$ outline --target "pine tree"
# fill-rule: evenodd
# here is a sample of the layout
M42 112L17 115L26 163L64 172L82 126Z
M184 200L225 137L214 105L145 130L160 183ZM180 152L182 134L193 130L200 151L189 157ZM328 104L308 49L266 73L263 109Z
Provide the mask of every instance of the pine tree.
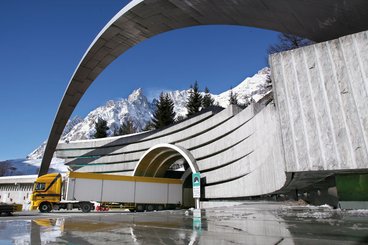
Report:
M132 134L137 132L137 130L133 123L130 119L127 119L119 128L118 132L114 135L123 135Z
M169 95L165 93L161 93L159 99L156 103L156 109L153 116L153 121L152 119L153 124L156 129L173 124L175 121L174 103L173 102Z
M107 121L99 117L97 122L95 122L95 127L96 133L94 134L94 138L103 138L107 137L107 130L109 130L109 127L107 125Z
M205 95L203 97L202 104L203 108L207 108L214 105L214 100L209 92L209 90L206 86L204 93L205 91Z
M197 81L195 81L194 86L191 86L189 97L187 102L186 107L188 111L187 116L190 116L195 114L199 112L201 108L203 99L201 94L200 94Z
M179 115L178 117L177 115L176 122L180 122L185 120L187 118L185 116L181 115Z
M229 104L232 105L239 105L237 97L237 94L232 91L234 90L230 89L229 100Z
M10 162L5 161L3 162L1 162L0 165L0 177L5 176L5 175L7 172L11 167L12 166L8 163Z
M148 131L156 129L154 124L151 120L150 123L149 121L143 129L143 131Z

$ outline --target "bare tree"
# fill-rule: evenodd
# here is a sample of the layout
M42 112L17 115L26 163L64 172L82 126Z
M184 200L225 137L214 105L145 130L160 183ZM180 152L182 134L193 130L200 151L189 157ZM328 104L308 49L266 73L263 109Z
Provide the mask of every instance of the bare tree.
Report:
M271 54L280 52L294 49L309 45L314 43L314 42L308 39L297 36L290 34L284 33L280 33L278 36L278 43L276 44L270 45L268 49L268 54Z

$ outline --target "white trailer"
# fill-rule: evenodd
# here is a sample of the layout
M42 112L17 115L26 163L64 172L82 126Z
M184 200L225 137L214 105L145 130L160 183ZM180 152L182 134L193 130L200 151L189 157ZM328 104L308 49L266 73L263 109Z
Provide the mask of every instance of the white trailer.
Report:
M77 208L81 209L85 212L89 212L93 207L92 202L105 203L114 203L122 207L140 211L146 210L150 211L155 210L161 210L167 208L174 208L182 205L182 180L176 179L129 176L124 176L101 174L90 173L70 172L62 183L59 175L51 174L42 176L37 179L32 197L33 209L38 208L42 212L48 212L54 209L70 209Z

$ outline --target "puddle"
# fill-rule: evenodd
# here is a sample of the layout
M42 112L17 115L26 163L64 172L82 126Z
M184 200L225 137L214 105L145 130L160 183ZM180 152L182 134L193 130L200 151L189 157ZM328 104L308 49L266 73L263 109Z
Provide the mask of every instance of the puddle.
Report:
M303 243L312 244L354 244L368 242L368 212L347 212L325 208L275 206L271 208L266 204L250 204L232 207L207 209L200 212L191 210L165 211L141 213L115 213L111 212L86 214L56 213L31 219L27 216L6 219L0 219L0 244L119 244L123 243L136 244L197 244L201 243L210 244L293 244Z

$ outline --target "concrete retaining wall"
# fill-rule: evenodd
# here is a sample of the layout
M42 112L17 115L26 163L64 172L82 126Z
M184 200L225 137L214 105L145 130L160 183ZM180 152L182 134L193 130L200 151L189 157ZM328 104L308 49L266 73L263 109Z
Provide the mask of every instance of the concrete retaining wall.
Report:
M362 32L356 34L294 50L273 55L270 58L277 107L280 117L282 138L285 150L286 171L291 172L303 171L367 169L368 165L368 60L368 32Z
M215 181L222 181L219 183L205 187L205 194L206 198L224 198L248 196L265 194L277 191L285 185L286 181L285 165L280 133L278 126L278 114L273 104L270 104L253 118L249 123L253 125L253 137L245 139L249 141L248 146L252 151L252 153L238 161L216 170L204 173L210 182ZM239 152L247 149L239 148Z

